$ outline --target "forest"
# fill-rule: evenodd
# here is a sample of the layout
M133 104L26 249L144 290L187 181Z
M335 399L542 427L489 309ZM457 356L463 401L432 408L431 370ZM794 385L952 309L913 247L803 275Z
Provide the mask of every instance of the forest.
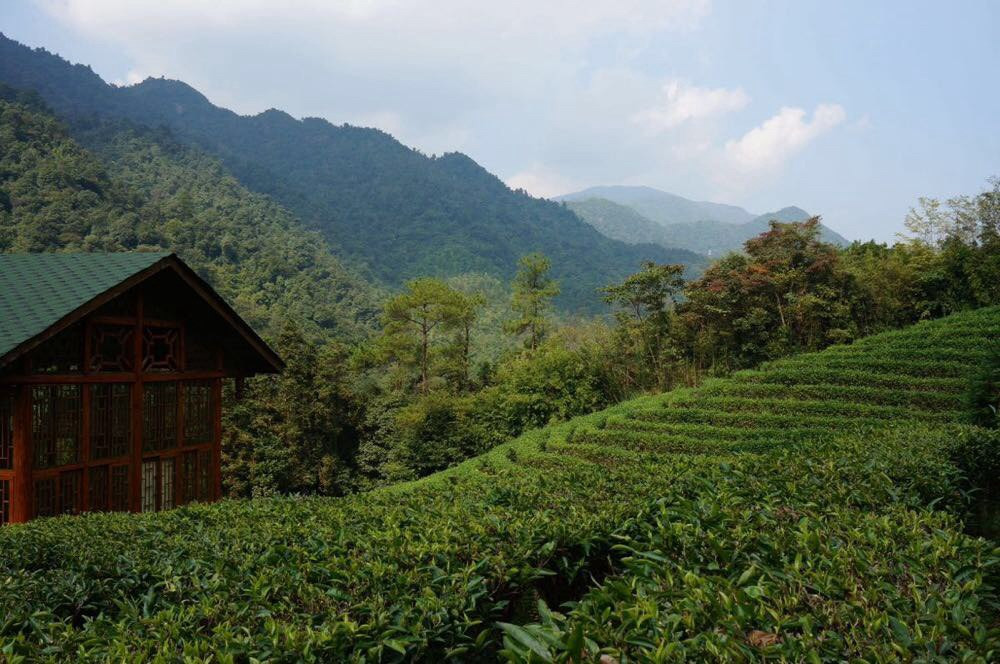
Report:
M93 122L76 141L35 95L4 88L0 109L4 139L0 251L162 249L177 252L266 334L289 365L283 376L251 381L247 399L228 409L225 484L231 496L289 494L343 495L428 475L481 453L529 429L592 412L640 394L670 390L785 357L965 310L1000 303L1000 181L994 179L985 192L942 202L923 198L907 219L908 236L894 246L859 242L843 248L819 241L818 217L803 223L772 223L771 229L709 266L699 278L686 280L684 265L645 262L631 275L592 294L605 308L605 316L572 320L553 306L563 284L553 277L552 261L540 253L524 255L509 285L487 275L409 280L397 294L369 285L351 268L324 251L323 240L305 230L279 205L240 186L217 160L172 140L169 131L145 129L122 121Z

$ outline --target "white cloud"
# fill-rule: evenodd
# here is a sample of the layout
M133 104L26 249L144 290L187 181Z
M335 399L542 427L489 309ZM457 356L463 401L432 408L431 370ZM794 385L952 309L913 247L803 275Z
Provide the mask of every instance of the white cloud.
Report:
M814 109L811 121L807 119L807 112L801 108L784 107L776 114L738 139L726 142L724 150L726 160L735 170L748 174L761 174L777 170L791 157L817 138L843 122L847 116L843 107L837 104L821 104Z
M550 197L571 192L581 188L579 184L535 162L528 170L517 173L505 180L506 184L513 189L523 189L533 196L540 197Z
M654 134L670 129L689 121L740 110L749 103L750 98L742 89L710 88L697 87L680 80L675 79L663 84L660 96L655 105L643 109L635 113L630 120L643 128L647 133Z

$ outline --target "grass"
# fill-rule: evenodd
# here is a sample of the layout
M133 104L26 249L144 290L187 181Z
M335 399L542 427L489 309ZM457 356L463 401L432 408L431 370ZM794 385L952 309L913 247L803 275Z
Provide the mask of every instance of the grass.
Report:
M993 543L963 535L960 519L968 502L968 465L997 450L996 433L958 427L962 395L984 339L1000 335L1000 309L992 308L946 318L709 382L700 388L637 399L595 414L534 432L431 478L345 499L267 499L192 506L154 515L91 515L43 520L0 530L0 651L9 659L41 660L400 661L415 659L581 661L607 654L621 662L722 659L992 661L998 653L997 594L1000 554Z

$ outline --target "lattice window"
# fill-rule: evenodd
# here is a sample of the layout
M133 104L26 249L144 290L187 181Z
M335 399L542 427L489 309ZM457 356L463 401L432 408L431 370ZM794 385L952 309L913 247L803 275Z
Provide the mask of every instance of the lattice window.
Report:
M32 365L34 373L47 374L67 374L78 373L82 370L83 354L83 332L79 326L74 326L42 344L32 355Z
M0 469L12 469L13 465L14 431L14 398L13 394L9 392L5 392L0 389Z
M153 460L151 461L144 461L142 465L141 490L141 511L144 512L156 511L157 495L157 461Z
M6 524L10 522L11 516L11 480L7 479L0 479L0 524Z
M78 514L82 509L82 471L78 470L61 473L59 477L59 514Z
M54 516L56 513L56 490L57 486L55 478L38 479L34 483L34 511L36 517Z
M160 510L172 509L175 505L175 464L173 458L166 458L160 460Z
M175 447L177 443L177 384L172 382L148 383L144 385L143 412L143 451L159 451Z
M134 328L127 326L109 326L96 326L91 329L90 356L89 367L91 371L100 372L133 372L135 350L133 339Z
M101 459L119 457L128 454L131 442L132 426L131 386L127 384L96 384L91 386L91 414L90 425L91 459Z
M126 465L116 466L111 468L111 494L110 509L113 511L128 511L130 507L129 480L129 475L130 467Z
M197 471L197 451L190 451L183 454L181 469L181 501L186 503L198 500L197 485L198 478Z
M212 452L208 450L198 452L198 494L201 501L208 502L214 499Z
M213 384L210 380L184 383L185 404L184 415L184 430L185 444L211 443L214 438L214 411Z
M179 330L175 328L166 328L146 327L143 332L143 371L150 372L167 372L178 371L180 367L179 361L180 355L179 351L180 339Z
M110 474L108 465L103 465L90 468L89 471L88 502L90 511L108 511L110 507Z
M79 385L47 385L32 388L32 441L35 452L35 468L45 468L76 463L79 459L82 414L81 389Z

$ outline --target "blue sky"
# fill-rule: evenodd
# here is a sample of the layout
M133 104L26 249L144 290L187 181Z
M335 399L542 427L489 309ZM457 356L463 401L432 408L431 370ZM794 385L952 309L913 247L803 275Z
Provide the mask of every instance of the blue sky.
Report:
M293 114L379 127L427 153L462 150L512 185L548 196L598 184L646 184L688 197L738 204L758 213L796 204L816 214L849 238L889 240L901 229L906 210L922 195L944 197L981 190L988 176L1000 174L1000 2L709 2L705 0L618 0L614 2L513 0L503 2L368 0L270 2L263 0L179 0L150 3L125 0L14 0L0 4L0 30L12 38L90 65L108 81L125 84L160 75L189 82L216 103L250 115L276 106Z

